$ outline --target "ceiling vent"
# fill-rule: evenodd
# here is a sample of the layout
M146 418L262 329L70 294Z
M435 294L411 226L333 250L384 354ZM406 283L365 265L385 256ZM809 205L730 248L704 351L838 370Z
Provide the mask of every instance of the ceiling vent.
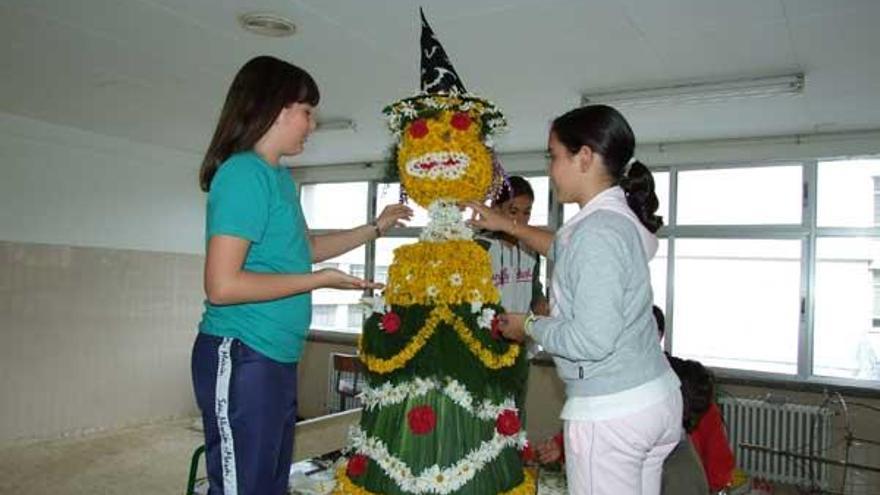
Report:
M285 37L292 36L296 31L296 27L293 21L289 19L279 15L267 13L248 13L239 16L238 20L240 25L246 30L258 35L270 37Z

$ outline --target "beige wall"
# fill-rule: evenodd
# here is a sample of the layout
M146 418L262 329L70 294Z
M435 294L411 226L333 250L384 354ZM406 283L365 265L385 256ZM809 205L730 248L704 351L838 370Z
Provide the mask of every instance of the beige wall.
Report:
M0 420L0 442L26 438L41 438L195 413L190 381L189 355L201 306L202 256L99 248L83 248L0 241Z

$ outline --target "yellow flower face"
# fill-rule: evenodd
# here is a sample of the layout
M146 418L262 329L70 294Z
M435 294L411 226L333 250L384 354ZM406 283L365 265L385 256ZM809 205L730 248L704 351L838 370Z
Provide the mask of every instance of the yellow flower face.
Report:
M398 165L403 185L410 197L421 206L426 207L433 201L440 198L458 201L483 200L492 180L492 158L481 138L480 121L474 112L442 111L432 118L418 119L408 124L403 130L398 152Z

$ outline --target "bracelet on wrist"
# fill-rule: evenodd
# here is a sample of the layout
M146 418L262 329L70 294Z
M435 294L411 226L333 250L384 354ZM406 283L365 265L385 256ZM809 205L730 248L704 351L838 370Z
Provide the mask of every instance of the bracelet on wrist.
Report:
M534 324L537 320L536 315L530 311L526 316L524 323L524 332L530 339L533 335L533 328Z
M375 238L380 238L383 234L379 226L378 225L378 220L374 220L369 223L370 226L372 226L375 232Z
M515 237L515 234L517 230L518 226L516 219L511 219L511 227L508 233L510 235Z

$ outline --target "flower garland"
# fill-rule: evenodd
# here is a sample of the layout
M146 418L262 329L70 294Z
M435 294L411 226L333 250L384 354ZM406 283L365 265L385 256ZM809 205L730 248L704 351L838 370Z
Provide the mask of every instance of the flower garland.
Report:
M474 337L472 332L468 328L464 321L456 317L452 325L458 336L465 344L470 352L474 354L482 363L485 367L495 370L511 366L515 363L516 359L519 355L521 349L520 345L511 344L506 352L500 355L494 353L483 345L479 340Z
M452 240L441 242L422 242L400 246L394 250L394 261L389 269L388 282L384 295L386 304L399 305L430 304L460 304L478 301L485 303L497 303L500 299L500 293L492 282L491 265L488 252L473 241L461 240Z
M496 404L486 398L478 406L474 407L475 399L459 381L446 377L445 384L435 378L423 378L417 377L413 380L395 385L387 382L378 387L365 386L360 395L366 411L398 404L408 399L422 396L433 390L439 390L457 405L479 419L486 421L494 421L506 411L518 412L514 399L509 397Z
M472 113L480 119L484 136L490 136L506 129L507 121L496 105L490 101L471 94L433 94L421 92L411 97L402 99L384 108L382 112L386 116L388 126L394 137L399 138L407 125L414 121L432 117L442 111L461 112Z
M383 359L369 354L364 351L362 338L360 342L360 358L369 371L381 374L386 374L404 367L424 346L433 335L439 323L446 322L450 324L471 353L475 355L485 367L495 370L511 366L514 364L521 351L521 345L511 344L505 353L499 355L486 348L472 333L463 320L456 316L447 306L437 306L431 312L425 324L402 350L392 357Z
M523 449L527 444L526 433L521 431L517 434L506 435L496 431L490 440L485 441L454 464L444 469L437 465L426 468L419 474L413 473L406 463L389 452L387 447L381 439L374 437L369 437L365 431L355 427L350 432L350 444L358 454L372 459L401 490L416 494L428 493L447 494L458 490L488 464L495 460L505 448Z
M375 373L386 374L403 367L421 350L434 333L438 324L442 321L442 316L438 311L441 307L437 307L426 320L425 324L403 349L394 356L388 359L384 359L367 354L363 348L363 333L359 341L359 357L367 369Z

